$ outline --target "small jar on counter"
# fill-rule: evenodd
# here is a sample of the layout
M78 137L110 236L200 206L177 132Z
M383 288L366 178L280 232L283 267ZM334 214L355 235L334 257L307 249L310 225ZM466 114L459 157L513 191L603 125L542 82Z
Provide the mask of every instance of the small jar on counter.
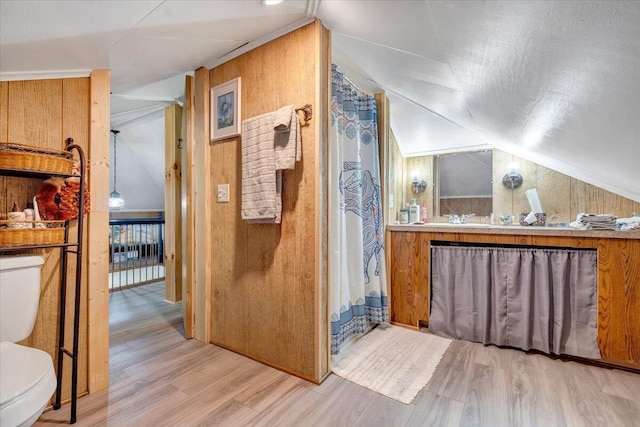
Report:
M400 224L408 224L409 222L409 210L407 209L401 209L400 212L399 216L399 220Z

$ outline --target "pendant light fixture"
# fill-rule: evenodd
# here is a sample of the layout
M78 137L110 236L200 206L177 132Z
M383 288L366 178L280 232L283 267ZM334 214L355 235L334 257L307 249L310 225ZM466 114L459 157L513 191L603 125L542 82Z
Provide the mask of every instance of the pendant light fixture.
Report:
M113 181L114 185L113 190L110 194L109 201L109 210L119 210L124 206L125 202L116 188L116 183L117 171L116 172L117 153L116 142L117 134L121 131L117 130L111 130L111 132L114 136L114 148L113 169L113 173L114 177Z

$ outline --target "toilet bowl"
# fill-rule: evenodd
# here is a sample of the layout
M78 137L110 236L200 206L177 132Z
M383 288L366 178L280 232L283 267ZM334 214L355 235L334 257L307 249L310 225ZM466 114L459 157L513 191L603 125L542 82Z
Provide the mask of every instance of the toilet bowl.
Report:
M0 397L0 426L4 427L19 426L31 426L43 412L56 388L57 383L52 361L48 353L43 351L8 342L0 342Z
M0 258L0 427L31 426L43 412L56 388L57 383L51 356L42 350L14 344L28 337L32 332L38 310L40 290L40 269L44 259L40 256L13 256Z

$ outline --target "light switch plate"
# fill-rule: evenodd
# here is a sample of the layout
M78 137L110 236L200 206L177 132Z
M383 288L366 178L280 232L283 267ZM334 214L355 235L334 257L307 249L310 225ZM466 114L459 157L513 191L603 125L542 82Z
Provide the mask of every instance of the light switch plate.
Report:
M217 187L217 201L218 203L225 202L229 202L229 184L219 184Z

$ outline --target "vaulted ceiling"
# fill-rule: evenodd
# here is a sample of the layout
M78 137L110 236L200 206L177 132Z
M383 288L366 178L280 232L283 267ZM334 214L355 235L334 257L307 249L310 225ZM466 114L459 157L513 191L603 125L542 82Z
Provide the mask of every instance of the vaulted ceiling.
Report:
M318 17L332 32L334 62L364 91L386 91L392 106L392 127L405 157L494 146L640 202L640 1L411 1L289 0L269 8L259 0L211 1L1 1L0 6L0 77L4 80L87 74L90 69L108 68L112 70L112 126L120 126L124 143L152 138L162 146L152 126L161 118L163 106L183 97L184 74L202 66L210 68ZM144 163L147 156L131 151Z

